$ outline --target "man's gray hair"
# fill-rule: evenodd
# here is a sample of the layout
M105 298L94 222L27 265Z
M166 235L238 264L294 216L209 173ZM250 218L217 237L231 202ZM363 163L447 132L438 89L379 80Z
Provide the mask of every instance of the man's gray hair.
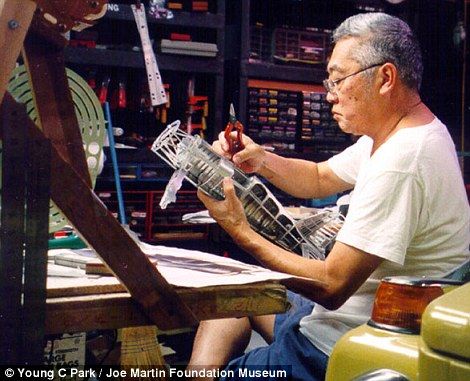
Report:
M399 77L407 87L414 89L419 90L421 84L423 68L421 52L417 39L407 23L396 17L383 13L365 13L352 16L347 19L336 28L333 33L333 42L335 43L344 38L351 37L359 38L359 48L354 52L352 58L364 67L380 63L391 62L397 67Z

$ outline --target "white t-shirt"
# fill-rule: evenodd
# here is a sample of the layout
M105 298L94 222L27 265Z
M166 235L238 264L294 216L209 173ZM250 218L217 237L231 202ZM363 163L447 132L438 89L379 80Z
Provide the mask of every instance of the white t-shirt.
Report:
M470 210L453 142L446 128L438 119L434 119L430 124L399 130L371 156L372 139L363 136L353 145L328 161L330 168L342 179L355 185L345 223L337 237L339 241L385 259L369 278L345 304L335 311L330 311L317 304L311 314L300 321L300 331L319 349L329 355L336 341L349 330L368 321L371 314L376 288L383 277L396 275L419 276L444 276L469 258L470 232Z

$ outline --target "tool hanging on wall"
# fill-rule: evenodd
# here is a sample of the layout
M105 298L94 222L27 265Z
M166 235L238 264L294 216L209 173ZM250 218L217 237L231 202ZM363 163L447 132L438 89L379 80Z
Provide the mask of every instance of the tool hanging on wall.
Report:
M97 92L99 101L103 106L106 101L107 101L109 84L110 84L110 79L109 75L106 75L103 80L102 79L101 85Z
M191 134L199 134L201 138L205 139L205 131L207 127L206 119L208 115L208 96L196 96L194 95L189 97L188 102L188 119L191 123Z
M119 108L123 109L127 107L127 100L126 87L126 83L124 79L120 79L118 87L117 104L117 108Z
M168 102L155 56L150 39L149 34L148 27L144 5L139 0L136 4L131 6L140 36L148 80L151 102L152 106L157 106Z

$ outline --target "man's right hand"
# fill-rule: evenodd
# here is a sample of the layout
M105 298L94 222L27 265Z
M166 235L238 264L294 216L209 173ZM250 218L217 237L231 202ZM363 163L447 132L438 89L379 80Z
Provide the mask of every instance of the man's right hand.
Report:
M265 162L266 156L266 152L261 146L257 144L249 137L243 134L242 137L242 141L245 148L232 156L229 150L229 145L224 135L224 132L221 132L218 137L218 140L214 141L212 146L215 151L225 157L232 160L240 169L247 173L254 173L258 172ZM230 139L237 140L237 134L235 131L230 134Z

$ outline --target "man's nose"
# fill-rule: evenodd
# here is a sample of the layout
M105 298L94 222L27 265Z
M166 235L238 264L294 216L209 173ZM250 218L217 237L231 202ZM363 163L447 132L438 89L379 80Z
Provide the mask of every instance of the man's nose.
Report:
M327 102L332 103L330 104L337 103L338 101L338 97L337 95L330 92L327 92L326 97Z

